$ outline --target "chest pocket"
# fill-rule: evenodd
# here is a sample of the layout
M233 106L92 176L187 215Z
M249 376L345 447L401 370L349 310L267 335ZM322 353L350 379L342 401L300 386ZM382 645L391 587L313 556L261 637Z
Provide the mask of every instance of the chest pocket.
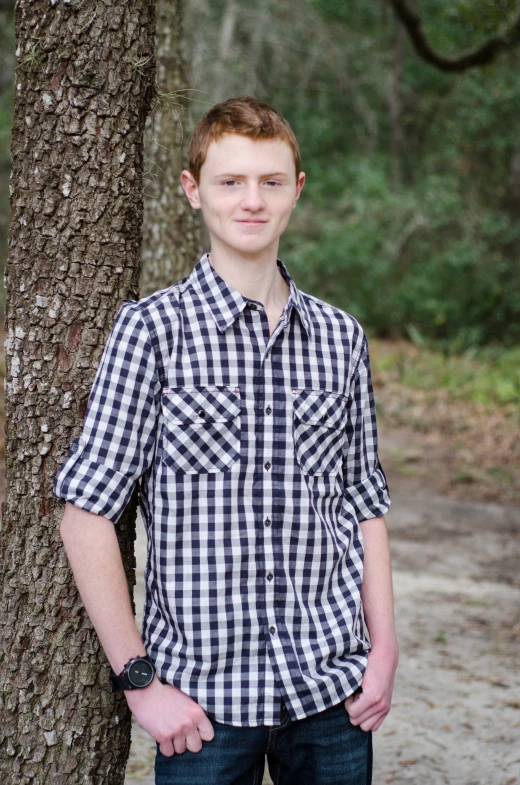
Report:
M241 411L239 393L235 387L204 386L197 387L171 388L163 391L162 404L163 422L158 447L158 453L162 461L170 468L179 473L194 474L222 472L232 467L240 458L240 415Z
M293 430L296 460L304 473L310 475L335 475L340 471L342 463L342 448L347 417L347 399L341 395L320 390L305 389L298 393L293 401Z

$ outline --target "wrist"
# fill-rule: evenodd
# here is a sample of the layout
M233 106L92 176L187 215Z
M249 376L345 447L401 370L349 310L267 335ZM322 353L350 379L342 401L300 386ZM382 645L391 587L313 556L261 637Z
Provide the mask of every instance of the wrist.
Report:
M125 665L119 674L111 670L109 682L113 692L121 690L126 691L142 690L149 686L155 676L155 669L153 660L146 654L137 656L130 659Z
M123 694L124 694L128 704L131 709L142 701L147 699L145 695L155 692L158 686L162 686L162 684L156 675L155 676L147 687L141 689L127 690L123 690Z
M117 674L121 673L130 660L139 657L147 657L148 654L140 638L135 644L131 641L122 648L120 648L115 652L107 652L107 657L111 666L111 669Z
M394 635L379 637L375 640L371 640L370 654L374 657L381 657L388 661L393 661L397 664L399 653L399 647L397 637Z

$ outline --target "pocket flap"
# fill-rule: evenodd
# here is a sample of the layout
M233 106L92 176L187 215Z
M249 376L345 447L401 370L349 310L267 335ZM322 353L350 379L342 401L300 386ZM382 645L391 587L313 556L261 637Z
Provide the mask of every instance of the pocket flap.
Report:
M343 427L346 417L346 409L347 399L341 395L320 390L302 390L294 400L294 417L301 422L333 428Z
M162 412L168 423L184 424L182 423L201 424L209 422L225 422L235 418L241 413L239 394L234 387L205 387L196 387L170 388L163 391L162 402Z

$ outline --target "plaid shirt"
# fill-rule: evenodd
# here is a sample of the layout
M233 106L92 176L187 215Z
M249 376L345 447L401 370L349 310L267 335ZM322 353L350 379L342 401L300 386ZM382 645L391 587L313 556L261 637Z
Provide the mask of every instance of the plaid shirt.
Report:
M366 338L358 322L345 312L299 290L280 260L277 268L290 287L290 295L272 335L262 303L239 294L218 275L205 254L187 278L138 302L126 301L119 310L94 381L81 436L75 440L55 479L54 495L117 523L138 481L140 505L148 536L143 640L161 679L185 691L218 721L237 726L279 725L282 699L292 719L300 719L339 703L360 685L370 647L364 624L360 594L363 566L363 546L359 521L383 515L390 505L386 479L378 459L375 411Z

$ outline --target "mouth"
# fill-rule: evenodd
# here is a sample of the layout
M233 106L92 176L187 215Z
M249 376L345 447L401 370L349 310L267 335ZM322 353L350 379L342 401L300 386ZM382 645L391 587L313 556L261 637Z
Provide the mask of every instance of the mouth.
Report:
M259 226L267 223L267 220L253 219L237 219L237 222L245 226Z

